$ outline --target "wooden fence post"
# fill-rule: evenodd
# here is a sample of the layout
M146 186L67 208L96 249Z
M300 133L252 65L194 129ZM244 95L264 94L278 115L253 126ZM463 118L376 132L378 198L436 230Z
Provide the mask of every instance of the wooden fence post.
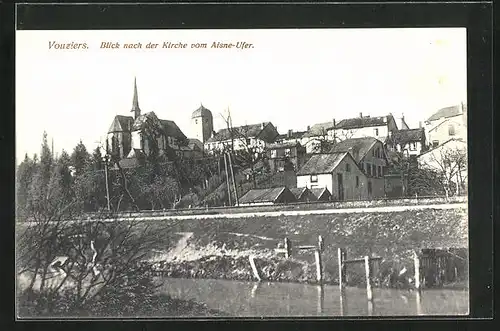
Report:
M322 272L322 267L321 254L319 249L316 249L315 252L316 268L317 282L321 284L322 282L323 277Z
M318 248L322 253L324 249L324 241L322 236L320 234L318 237Z
M371 279L370 260L369 256L368 255L364 257L365 263L366 283L367 294L367 298L370 302L373 298L373 294L372 292Z
M292 252L291 251L291 243L289 239L287 238L284 239L285 256L287 259L290 258Z
M345 283L345 274L346 274L345 270L345 266L344 261L346 257L345 249L341 248L338 248L338 255L339 283L339 287L341 291L342 291L345 286L344 281Z
M249 258L249 259L253 273L255 277L260 282L262 279L258 269L255 263L254 257L250 255Z
M415 250L414 253L414 269L415 287L417 291L420 291L421 290L421 286L420 279L421 281L420 274L420 258L417 252Z

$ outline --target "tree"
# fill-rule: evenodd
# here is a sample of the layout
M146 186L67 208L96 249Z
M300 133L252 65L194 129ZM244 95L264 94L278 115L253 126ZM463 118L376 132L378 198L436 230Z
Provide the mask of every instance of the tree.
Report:
M28 198L30 183L32 182L35 170L36 170L36 159L31 160L27 154L26 154L24 159L17 168L16 175L16 214L23 216L27 206Z
M75 147L73 152L71 156L71 162L75 169L75 174L76 176L80 176L87 168L87 167L90 162L90 156L85 146L82 142L81 139L80 141Z

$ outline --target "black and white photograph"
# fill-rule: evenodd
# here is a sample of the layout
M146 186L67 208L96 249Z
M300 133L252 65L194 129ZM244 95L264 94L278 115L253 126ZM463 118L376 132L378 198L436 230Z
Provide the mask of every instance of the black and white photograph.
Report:
M113 30L16 30L15 68L15 149L16 187L15 191L16 315L18 319L60 318L187 318L282 317L465 316L469 314L469 282L467 29L462 27L414 28L161 29Z

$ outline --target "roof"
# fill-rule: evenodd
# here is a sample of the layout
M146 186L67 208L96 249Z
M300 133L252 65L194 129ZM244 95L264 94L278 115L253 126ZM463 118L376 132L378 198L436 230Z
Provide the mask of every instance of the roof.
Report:
M199 140L195 138L189 138L188 141L188 145L192 150L196 146L198 149L203 150L203 143Z
M286 188L284 187L277 187L279 188L257 189L253 189L249 191L239 199L239 203L243 203L264 202L274 202L282 193Z
M439 110L431 116L429 117L427 121L431 121L438 120L442 118L444 118L456 116L462 113L461 108L458 104L454 106L446 107Z
M344 152L337 152L339 153L321 154L316 154L311 157L302 167L297 174L298 175L323 174L332 172L344 158L348 153Z
M166 120L160 120L161 123L164 129L167 136L169 136L181 139L186 139L186 137L174 121Z
M307 131L303 134L303 137L313 137L317 136L326 135L327 134L327 130L333 128L333 122L326 122L324 123L319 123L314 125Z
M360 138L353 138L344 140L334 144L330 151L331 152L350 152L352 157L357 161L355 162L360 162L372 147L378 140L372 137L364 137Z
M285 142L281 143L273 143L268 145L267 148L268 149L273 149L288 148L299 147L302 145L298 142Z
M158 118L154 112L149 112L142 114L135 119L132 129L134 130L138 130L142 129L147 121L152 120L158 121Z
M310 190L316 197L317 198L321 197L326 190L327 195L331 195L331 194L325 186L325 188L321 188L317 187L319 188L311 188Z
M335 126L336 129L353 129L357 128L370 127L383 126L387 125L387 117L383 116L375 117L366 116L364 117L360 117L354 118L344 119L338 122Z
M199 108L192 113L192 118L201 117L212 117L212 114L210 110L206 108L201 104Z
M236 127L232 127L233 139L244 138L257 138L268 124L271 124L271 122L263 122L265 123L254 124ZM231 133L228 128L220 130L207 141L209 142L222 141L231 139Z
M132 128L134 122L134 118L132 116L116 115L108 131L108 133L119 132L130 132Z
M425 133L424 128L418 128L416 129L400 130L393 133L392 138L394 142L394 143L403 145L409 142L421 141L426 138L425 137Z
M308 190L306 187L301 187L303 188L291 188L289 189L294 195L297 199L300 199L303 194Z
M443 147L444 146L452 142L455 142L462 143L466 146L463 147L467 147L467 143L461 139L458 139L452 138L448 140L439 145L424 152L417 156L418 157L420 157Z
M158 118L154 112L149 112L141 115L137 117L133 125L132 130L138 130L142 129L147 121L156 121L159 126L164 130L165 135L173 137L180 139L186 139L186 137L174 121L158 119Z
M303 135L308 131L297 131L299 132L292 131L290 135L287 133L278 135L277 140L295 139L299 139L303 137Z

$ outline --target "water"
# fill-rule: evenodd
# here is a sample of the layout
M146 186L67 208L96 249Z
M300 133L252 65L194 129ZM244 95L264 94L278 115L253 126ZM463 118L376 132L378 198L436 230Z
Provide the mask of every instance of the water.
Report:
M160 288L160 292L182 299L191 299L201 303L205 303L209 308L222 311L229 316L243 317L332 316L405 316L428 315L466 315L469 311L469 295L468 290L425 290L420 294L405 290L383 289L373 289L373 303L369 303L366 298L366 290L361 288L346 288L344 296L341 296L338 286L329 285L321 286L287 283L260 283L220 280L196 279L180 279L166 278L164 285Z

